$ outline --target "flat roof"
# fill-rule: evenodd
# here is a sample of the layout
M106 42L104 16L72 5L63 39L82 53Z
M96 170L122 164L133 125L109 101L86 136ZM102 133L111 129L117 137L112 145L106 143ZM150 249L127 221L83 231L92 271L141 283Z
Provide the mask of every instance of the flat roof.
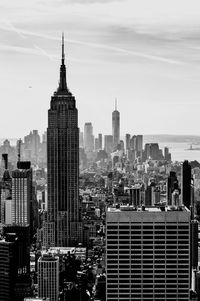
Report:
M140 207L135 208L132 206L121 206L120 208L108 207L106 214L106 222L109 223L138 223L144 223L142 222L149 223L164 223L168 222L179 223L181 222L186 223L190 222L190 217L191 213L185 206L179 207L163 206L163 208L155 207L156 206L142 208Z
M169 212L176 211L180 212L185 211L190 212L190 211L187 207L183 206L163 206L165 205L157 206L147 206L139 207L141 206L136 207L127 205L122 205L118 208L114 207L108 207L107 210L109 212L125 212L123 211L132 212Z

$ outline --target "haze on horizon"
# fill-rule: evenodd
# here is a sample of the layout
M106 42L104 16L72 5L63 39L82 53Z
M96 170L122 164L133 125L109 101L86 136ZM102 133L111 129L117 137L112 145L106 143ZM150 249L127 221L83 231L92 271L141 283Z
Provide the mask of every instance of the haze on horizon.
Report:
M79 127L83 130L84 123L89 121L93 123L95 133L111 134L111 114L114 108L115 96L118 100L118 108L121 114L121 136L126 133L135 134L184 134L199 135L200 87L200 2L196 0L171 0L165 1L153 0L20 0L13 2L2 0L0 4L0 56L1 104L0 137L22 137L34 129L38 129L41 134L47 127L47 112L49 108L50 99L58 85L61 50L61 32L65 32L65 45L67 72L67 81L71 92L75 95L79 114Z

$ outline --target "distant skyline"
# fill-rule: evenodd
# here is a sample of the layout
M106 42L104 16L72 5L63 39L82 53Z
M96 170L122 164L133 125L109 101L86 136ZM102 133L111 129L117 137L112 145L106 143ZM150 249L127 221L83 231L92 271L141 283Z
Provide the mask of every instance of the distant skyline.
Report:
M60 61L61 57L61 33L65 33L66 62L67 66L67 80L70 90L76 97L79 114L79 127L83 130L84 122L92 122L95 135L99 133L112 134L112 113L117 97L120 114L121 133L140 134L183 134L200 135L199 123L200 101L200 2L196 0L170 0L166 1L154 0L27 0L21 0L10 2L2 0L0 4L0 62L1 100L0 137L24 137L31 129L38 129L40 134L47 129L47 113L51 97L58 86Z

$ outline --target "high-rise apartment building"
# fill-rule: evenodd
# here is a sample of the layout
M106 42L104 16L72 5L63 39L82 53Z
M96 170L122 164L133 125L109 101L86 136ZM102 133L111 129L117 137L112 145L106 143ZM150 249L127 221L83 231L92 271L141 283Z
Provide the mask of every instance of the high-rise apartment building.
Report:
M113 148L115 149L119 143L120 141L120 113L117 109L117 105L115 102L115 109L112 113L112 128L113 144Z
M106 288L106 293L107 301L116 301L120 300L127 301L133 300L142 301L149 300L153 301L158 300L166 301L171 300L189 301L190 277L190 211L185 207L174 208L168 207L158 208L154 207L133 209L133 207L126 206L122 206L118 209L114 208L108 208L106 215L106 267L107 271Z
M86 122L84 126L84 147L86 152L90 152L94 151L94 140L93 131L93 127L91 122Z
M30 205L32 194L32 171L30 166L30 162L17 162L21 164L20 165L18 164L19 168L13 171L12 174L12 223L18 225L30 225Z
M64 37L62 37L62 57L60 71L60 80L58 89L51 98L50 108L48 112L47 146L47 172L48 194L48 222L55 222L55 246L73 246L82 241L82 224L80 219L79 192L79 139L78 116L78 112L76 106L76 102L75 98L69 90L67 86L66 77L65 57L64 52Z
M44 254L39 258L38 263L38 296L41 298L46 297L44 298L48 298L52 301L58 301L59 299L59 258L50 254Z
M191 165L187 162L189 161L185 160L182 165L181 172L181 189L182 203L189 209L191 205Z

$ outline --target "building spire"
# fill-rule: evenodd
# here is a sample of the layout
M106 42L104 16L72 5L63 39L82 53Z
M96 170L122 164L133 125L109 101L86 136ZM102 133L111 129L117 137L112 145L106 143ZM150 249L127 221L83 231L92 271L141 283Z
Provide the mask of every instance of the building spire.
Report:
M62 64L63 66L65 63L65 59L64 46L64 33L62 33L62 62L61 60Z
M117 111L117 98L115 98L115 111Z
M60 77L59 86L57 90L57 92L69 92L67 87L66 76L65 58L64 47L64 33L62 33L62 55L61 60L60 73Z

